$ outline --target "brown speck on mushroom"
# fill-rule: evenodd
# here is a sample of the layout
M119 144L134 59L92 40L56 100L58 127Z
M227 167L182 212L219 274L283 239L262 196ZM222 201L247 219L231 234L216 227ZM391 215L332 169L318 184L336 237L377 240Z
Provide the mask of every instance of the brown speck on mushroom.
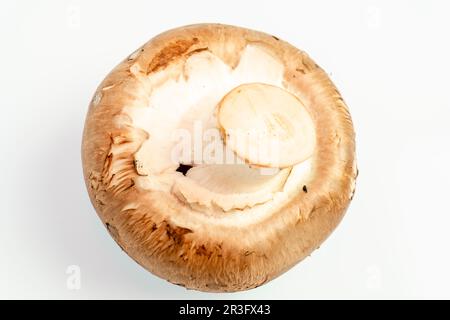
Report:
M169 224L166 223L165 225L167 237L172 240L176 245L182 244L185 235L193 232L190 229L181 227L174 227Z
M163 49L153 58L148 66L147 71L147 75L151 73L159 70L166 67L168 64L188 51L192 46L198 42L198 38L194 38L191 40L176 40L175 42L168 45Z
M119 233L116 227L112 225L108 222L104 224L105 225L108 231L115 240L118 241L119 237Z
M186 55L188 57L201 52L207 51L210 49L207 47L201 47L203 48L198 48L188 52Z
M137 174L141 176L147 176L148 174L144 172L144 167L141 161L137 159L134 159L133 161L134 167L136 171Z

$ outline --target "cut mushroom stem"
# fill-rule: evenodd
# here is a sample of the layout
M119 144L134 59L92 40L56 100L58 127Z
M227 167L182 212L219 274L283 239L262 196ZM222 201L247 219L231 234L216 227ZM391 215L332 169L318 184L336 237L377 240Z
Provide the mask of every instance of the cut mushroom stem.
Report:
M238 164L230 165L219 164L215 165L201 165L196 167L192 167L186 174L187 179L178 179L174 189L175 194L181 195L186 202L199 204L211 209L214 205L226 211L237 209L241 210L253 207L271 200L277 192L281 192L287 179L291 169L283 169L277 172L270 174L263 173L258 169L254 169L244 164Z
M281 88L271 85L260 83L249 83L238 86L225 95L218 107L218 122L226 145L240 157L244 159L250 164L263 167L283 168L292 166L305 160L311 156L315 148L316 138L313 120L303 104L296 96Z

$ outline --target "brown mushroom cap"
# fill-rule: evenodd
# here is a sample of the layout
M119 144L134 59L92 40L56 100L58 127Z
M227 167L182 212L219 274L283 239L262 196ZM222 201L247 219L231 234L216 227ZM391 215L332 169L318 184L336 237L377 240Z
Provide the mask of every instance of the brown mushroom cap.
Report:
M132 258L152 273L173 283L194 289L219 292L244 290L260 286L279 275L307 256L323 242L341 220L354 193L356 173L354 133L350 114L341 96L325 72L303 52L287 43L267 34L233 26L213 24L201 24L188 26L168 31L152 39L116 67L99 86L90 105L86 120L82 145L83 170L90 198L99 216L114 239ZM158 86L169 78L180 79L180 70L191 56L209 53L217 57L232 70L238 67L243 52L249 46L256 46L283 65L281 85L301 101L313 120L316 140L314 152L306 164L291 170L307 172L302 179L287 181L282 190L271 190L273 196L266 202L251 208L221 207L215 204L207 205L191 201L175 190L174 183L164 170L153 172L137 155L145 149L145 142L153 139L150 132L137 124L136 117L130 110L149 108L149 97ZM159 157L156 150L151 157Z

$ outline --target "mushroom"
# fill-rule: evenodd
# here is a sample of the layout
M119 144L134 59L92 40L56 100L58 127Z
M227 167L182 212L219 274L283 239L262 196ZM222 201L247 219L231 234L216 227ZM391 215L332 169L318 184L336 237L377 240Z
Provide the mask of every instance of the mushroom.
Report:
M156 36L122 62L105 78L96 91L90 105L85 124L82 146L83 169L89 196L99 216L114 239L127 254L152 273L173 283L202 291L225 292L244 290L260 286L281 274L306 257L321 244L341 220L353 196L357 171L356 167L354 133L350 114L340 94L326 74L306 53L279 39L264 33L233 26L214 24L201 24L177 28Z

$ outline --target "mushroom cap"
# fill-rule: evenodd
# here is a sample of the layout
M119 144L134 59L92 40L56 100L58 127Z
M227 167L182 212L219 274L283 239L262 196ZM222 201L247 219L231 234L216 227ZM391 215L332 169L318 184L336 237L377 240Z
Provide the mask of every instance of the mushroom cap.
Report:
M327 75L306 53L271 35L239 27L216 24L199 24L174 29L156 36L114 68L98 87L90 104L83 133L82 150L83 171L90 199L103 223L118 245L137 262L152 273L173 283L201 291L226 292L244 290L260 286L281 274L306 257L321 244L340 222L354 194L357 171L355 159L354 131L349 111L340 94ZM305 166L291 170L307 171L306 178L290 184L288 192L275 192L273 200L250 209L226 209L192 204L185 201L163 183L150 187L144 185L156 181L136 156L146 140L151 139L149 132L136 124L129 108L148 106L150 94L166 74L175 71L171 66L184 63L191 56L206 51L218 57L232 70L238 65L243 51L250 45L258 46L283 65L282 86L302 101L314 123L316 140L314 152ZM164 173L159 172L157 181L164 181Z

